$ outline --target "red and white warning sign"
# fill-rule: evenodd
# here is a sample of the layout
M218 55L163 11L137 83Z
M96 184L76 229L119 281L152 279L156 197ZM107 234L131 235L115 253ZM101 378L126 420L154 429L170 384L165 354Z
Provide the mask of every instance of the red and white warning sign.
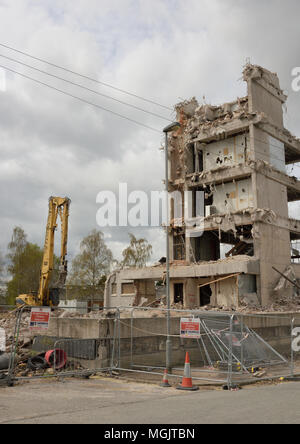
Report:
M180 334L181 338L194 338L199 339L201 335L200 332L200 319L194 318L181 318L180 329Z
M35 330L47 330L49 326L50 315L51 313L51 308L47 307L34 307L31 309L30 324L30 330L34 331Z

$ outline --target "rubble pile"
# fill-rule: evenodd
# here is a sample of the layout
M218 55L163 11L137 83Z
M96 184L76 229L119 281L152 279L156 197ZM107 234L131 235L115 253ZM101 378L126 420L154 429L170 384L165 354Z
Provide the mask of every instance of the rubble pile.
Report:
M6 353L10 352L12 342L14 337L16 321L16 310L11 312L0 312L0 328L4 329L6 334ZM24 348L30 346L32 343L32 338L28 329L29 323L29 314L24 314L21 320L19 334L19 347Z
M194 96L191 100L187 100L176 105L175 109L180 118L181 123L184 127L184 134L192 136L190 137L195 138L200 134L200 130L204 132L212 128L216 128L221 124L237 119L247 119L255 117L258 113L249 113L248 97L239 98L234 102L224 104L220 106L214 106L207 104L199 104Z
M300 312L300 303L293 303L285 300L281 300L273 303L267 306L250 305L241 303L239 307L233 307L217 306L219 307L207 306L200 308L205 311L229 312L233 312L245 314L250 314L271 313L275 313Z
M45 352L40 354L32 350L34 335L29 329L30 317L29 312L24 312L21 318L19 330L16 333L17 310L9 312L0 312L0 329L4 329L6 338L6 346L4 351L0 352L0 357L6 357L5 362L8 365L4 368L0 369L0 374L7 372L8 368L9 359L12 353L15 354L15 361L16 365L15 374L16 377L29 377L36 376L53 375L56 371L45 359ZM76 370L84 369L79 362L71 361L68 360L63 369L65 371L77 369ZM61 317L65 314L66 310L57 310L52 313L52 317ZM16 334L18 338L16 348L12 347L14 343L14 335ZM68 313L69 317L72 313Z

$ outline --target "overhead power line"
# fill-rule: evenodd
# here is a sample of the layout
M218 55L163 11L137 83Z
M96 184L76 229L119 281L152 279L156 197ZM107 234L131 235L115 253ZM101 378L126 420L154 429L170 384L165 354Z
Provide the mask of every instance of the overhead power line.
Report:
M35 60L46 64L55 68L60 69L77 76L104 86L127 95L134 97L138 99L152 104L160 107L167 110L172 111L174 110L167 106L161 104L157 102L138 95L134 93L116 87L110 84L101 81L80 73L76 72L72 70L53 63L41 58L32 55L28 53L9 46L2 43L0 43L0 46L7 49L18 53L31 58Z
M130 118L119 113L117 113L104 107L72 94L53 86L39 80L31 77L25 74L19 72L0 64L0 68L4 69L8 71L23 77L36 83L61 93L65 95L73 98L87 104L110 113L123 119L127 120L150 130L161 133L161 130L152 127ZM267 142L260 140L255 138L256 141L268 144ZM300 168L299 165L294 164L294 168ZM266 155L266 153L260 151L256 151L264 155ZM276 159L281 161L282 159L276 156L274 156ZM278 149L279 147L270 143L268 143ZM1 58L1 53L0 56Z
M23 77L27 79L51 89L78 100L82 102L95 107L102 110L110 113L116 116L136 124L143 127L159 133L161 133L161 131L157 129L147 125L128 117L96 104L87 100L72 94L53 86L41 81L37 79L35 79L25 74L19 72L7 67L0 64L0 68L1 68L8 71Z
M69 80L47 72L40 69L32 66L25 63L4 55L0 53L0 57L4 58L10 61L14 62L43 74L54 78L64 82L80 88L103 97L110 100L114 101L142 112L148 114L166 121L171 122L171 120L165 117L136 106L120 100L105 94L99 92L82 85Z

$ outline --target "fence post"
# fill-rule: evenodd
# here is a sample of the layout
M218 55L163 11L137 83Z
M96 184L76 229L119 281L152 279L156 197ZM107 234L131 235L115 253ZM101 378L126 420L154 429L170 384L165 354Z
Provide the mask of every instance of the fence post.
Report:
M120 311L118 308L118 367L121 368L121 324L120 315Z
M135 308L134 307L131 311L131 362L130 367L132 370L133 366L133 316Z
M244 362L244 329L244 317L243 315L239 315L241 316L241 349L241 363L240 361L241 367L241 371L243 374Z
M8 384L11 385L13 384L13 376L15 372L15 360L18 344L19 339L20 327L21 322L23 313L25 306L24 306L19 309L17 309L16 322L14 331L13 340L11 346L11 352L9 361L8 378Z
M234 315L233 315L231 316L230 317L230 331L229 342L228 361L228 381L227 386L228 384L228 389L229 391L232 387L232 382L233 358L233 323Z
M116 336L117 328L117 319L118 309L116 309L114 321L114 329L113 342L111 358L110 369L110 374L112 371L114 367L115 369L114 365L115 349Z
M293 337L294 327L295 319L296 318L292 317L291 322L291 377L294 377L294 356L293 341L294 335Z

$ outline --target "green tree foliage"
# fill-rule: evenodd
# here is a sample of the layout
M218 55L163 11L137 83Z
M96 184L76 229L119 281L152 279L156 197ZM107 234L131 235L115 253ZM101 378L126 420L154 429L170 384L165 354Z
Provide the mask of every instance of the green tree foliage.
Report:
M12 239L8 245L8 255L7 255L9 262L8 268L8 272L12 275L19 273L19 269L21 268L21 257L25 250L27 243L27 236L24 231L21 227L15 227L13 231Z
M87 236L82 241L80 247L80 252L74 259L72 263L72 272L68 281L69 290L67 296L71 298L78 297L85 299L89 297L93 300L100 298L103 298L103 293L106 277L110 270L113 259L112 253L105 243L103 233L100 231L95 229ZM74 287L74 293L72 297L72 287Z
M123 259L120 264L122 268L125 267L130 267L141 268L145 266L150 259L152 255L152 247L145 238L137 239L134 235L129 233L130 240L130 244L122 253Z
M7 269L12 279L7 283L7 300L9 304L14 305L17 297L21 294L28 294L32 292L37 292L39 288L40 275L43 256L43 250L38 245L27 242L27 236L22 228L16 227L13 231L12 239L8 246L8 253L7 257L9 262ZM55 268L52 274L51 285L54 283L57 278L59 260L55 256Z

